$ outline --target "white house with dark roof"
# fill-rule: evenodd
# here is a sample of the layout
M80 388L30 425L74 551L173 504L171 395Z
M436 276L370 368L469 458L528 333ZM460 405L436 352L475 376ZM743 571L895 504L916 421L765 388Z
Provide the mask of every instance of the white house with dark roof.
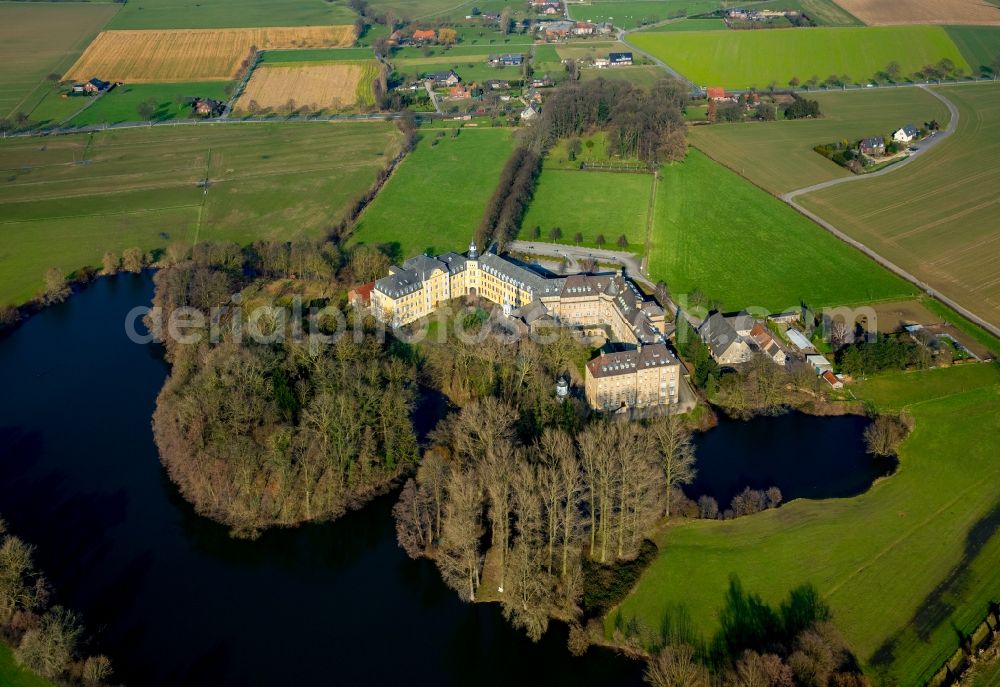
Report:
M895 142L908 143L914 140L919 135L919 131L916 126L912 124L907 124L893 133L892 137Z
M704 320L697 330L698 335L707 346L713 358L720 364L727 365L744 363L751 359L753 353L746 339L737 331L732 322L733 318L727 318L717 311ZM749 326L746 331L750 331Z

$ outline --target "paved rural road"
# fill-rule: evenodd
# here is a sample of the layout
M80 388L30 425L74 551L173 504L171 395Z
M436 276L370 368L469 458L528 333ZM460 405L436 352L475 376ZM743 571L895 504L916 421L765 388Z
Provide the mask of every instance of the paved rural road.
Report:
M794 199L800 195L831 187L843 183L858 181L891 173L909 163L953 134L956 130L960 115L954 104L942 95L921 85L922 88L945 104L951 115L948 125L931 139L920 142L918 151L905 160L877 172L865 175L854 175L824 182L783 194L779 197L796 210L843 241L867 255L887 269L910 282L932 297L942 302L996 336L1000 336L1000 328L978 316L920 279L882 256L864 244L848 235L829 222L797 203Z
M637 256L631 253L601 249L531 241L516 240L506 243L507 250L533 254L561 259L566 258L572 267L578 267L579 260L593 259L599 262L615 262L623 265L631 276L643 282L652 287L656 286L648 277L642 274L640 262Z

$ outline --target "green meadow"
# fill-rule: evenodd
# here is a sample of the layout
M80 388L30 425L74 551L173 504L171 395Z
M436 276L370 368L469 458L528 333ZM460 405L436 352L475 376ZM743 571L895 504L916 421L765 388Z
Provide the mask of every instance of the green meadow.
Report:
M795 76L804 82L814 76L822 81L831 75L848 76L851 81L865 82L892 61L899 62L903 74L909 74L946 57L969 73L971 68L943 27L933 26L901 26L897 27L819 28L784 30L680 32L639 32L629 38L634 44L664 61L698 85L737 88L755 87L766 88L772 81L782 87Z
M561 236L557 241L564 243L575 243L575 234L582 234L582 245L595 246L598 234L606 238L605 248L619 249L617 241L622 234L627 237L629 251L641 252L644 246L653 176L648 174L578 171L545 168L542 173L532 201L522 223L521 239L529 240L533 238L532 229L537 226L541 229L541 241L549 241L552 228L560 228Z
M235 27L310 26L353 23L357 15L344 3L319 0L191 0L129 0L107 28L114 29L226 28Z
M912 295L915 289L802 216L780 200L754 186L693 148L684 161L663 167L655 201L653 231L648 264L651 277L665 280L674 294L689 293L697 287L730 311L756 305L774 311L796 307L803 300L813 307L883 300Z
M0 683L6 687L53 687L52 683L18 665L10 647L5 641L0 641Z
M593 2L571 5L570 10L572 17L577 20L587 20L597 23L611 21L617 28L632 29L648 24L685 16L691 16L711 11L719 7L730 6L737 6L736 2L729 0L600 0Z
M513 149L513 141L509 130L488 128L438 129L421 127L421 138L415 150L408 155L359 219L350 243L397 245L400 259L424 252L437 253L450 250L464 250L473 236L487 202L495 190L498 177ZM452 138L453 130L460 133Z
M701 636L708 638L717 630L717 619L730 574L738 574L744 586L775 605L796 585L813 583L832 609L835 621L866 670L883 684L923 685L958 646L958 633L968 633L983 620L989 602L1000 594L1000 537L996 537L996 515L1000 499L1000 466L994 453L1000 442L1000 370L993 364L976 364L921 372L892 373L852 386L854 393L883 410L904 410L914 419L915 429L900 448L900 464L895 474L877 482L869 491L855 498L793 501L777 509L730 521L687 520L666 527L659 537L660 555L620 607L622 621L632 620L655 632L668 612L684 608ZM617 611L611 611L605 623L610 628Z
M135 246L153 252L171 243L215 239L249 243L258 239L292 239L320 237L345 215L347 205L369 187L397 150L399 134L390 123L300 123L141 128L45 138L0 140L0 167L7 180L0 188L0 303L21 304L39 292L45 270L54 266L69 274L85 266L100 267L102 254Z

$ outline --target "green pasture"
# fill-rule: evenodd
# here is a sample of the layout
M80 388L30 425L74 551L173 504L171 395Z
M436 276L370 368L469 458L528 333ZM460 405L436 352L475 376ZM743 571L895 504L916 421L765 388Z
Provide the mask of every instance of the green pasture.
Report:
M944 28L972 69L972 74L979 76L998 76L990 65L1000 56L1000 26L949 26Z
M663 167L655 203L649 271L652 278L665 280L674 294L689 293L697 287L729 311L756 305L775 312L796 307L803 301L813 307L884 300L912 295L915 289L789 207L696 150L690 150L685 161Z
M969 73L970 67L943 27L935 26L900 26L896 27L824 28L783 30L679 32L641 32L629 37L637 46L664 61L697 85L736 88L766 88L771 82L783 87L793 76L804 82L815 76L820 82L830 76L847 77L850 82L867 82L890 62L898 61L903 74L909 74L946 57Z
M110 124L129 121L143 121L138 111L140 103L155 100L156 106L150 121L164 121L190 118L193 107L184 99L191 98L209 98L224 101L229 99L226 90L229 81L183 83L122 85L94 100L92 104L71 119L68 124L78 126L106 123ZM75 98L78 105L85 104L85 98Z
M617 241L620 236L625 235L629 243L625 250L642 253L644 246L653 176L649 174L579 171L545 168L542 173L532 201L522 223L521 239L530 240L534 238L532 231L537 226L541 229L540 240L575 244L575 234L582 234L582 245L596 246L597 235L603 235L607 241L604 247L619 250ZM553 228L560 228L562 238L552 239L550 233Z
M374 54L371 48L318 48L311 49L268 50L262 53L261 62L263 64L347 61L373 60Z
M424 252L437 253L450 250L464 250L475 233L487 202L495 190L498 176L514 148L510 130L485 128L440 129L420 127L421 139L416 148L402 163L361 217L350 243L397 245L400 259ZM457 129L458 137L451 136Z

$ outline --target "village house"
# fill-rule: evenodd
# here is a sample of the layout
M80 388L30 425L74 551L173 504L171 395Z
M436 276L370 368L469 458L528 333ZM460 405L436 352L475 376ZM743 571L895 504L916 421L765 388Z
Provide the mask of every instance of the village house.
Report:
M491 55L489 58L489 64L493 66L521 66L523 63L523 54L504 54L500 55Z
M632 66L633 62L633 54L630 52L614 52L608 54L608 59L610 66L614 67L617 66Z
M594 34L595 27L592 23L584 21L576 21L571 31L572 35L577 36L589 36Z
M599 331L609 340L622 343L625 349L598 357L588 363L585 370L585 388L587 400L593 407L614 410L624 407L644 407L678 403L680 391L680 364L666 346L664 310L653 300L647 300L624 273L589 275L584 274L550 278L490 251L480 254L473 241L466 254L447 253L434 257L420 255L390 269L390 274L376 281L370 295L372 312L378 320L397 326L406 325L432 313L445 302L460 297L476 296L502 306L503 314L529 326L542 321L587 331Z
M609 67L610 63L607 58L595 58L593 62L593 66L598 69L603 69Z
M859 143L859 149L861 153L871 156L881 156L885 154L885 145L883 137L880 136L863 138Z
M429 73L424 76L424 79L433 82L433 85L437 87L452 87L461 82L461 79L457 73L453 70L449 70L448 72L437 72Z
M529 103L520 114L521 119L529 121L534 120L539 114L539 109L535 103Z
M553 81L547 78L533 78L531 82L531 87L536 89L539 88L544 88L551 87L555 84Z
M537 12L551 15L561 13L561 3L557 0L531 0L531 7Z
M192 106L195 114L199 116L206 117L220 116L225 112L226 104L225 102L212 99L207 99L197 98L192 101Z
M767 320L773 322L787 325L791 325L799 321L801 317L801 312L797 309L793 309L777 313L775 313L767 316Z
M707 345L712 356L719 364L729 365L747 362L752 356L752 351L746 340L737 331L730 320L717 311L703 321L697 331L703 342Z
M446 97L447 100L458 100L465 99L470 97L470 92L464 85L459 83L450 88Z
M708 87L706 90L706 96L708 100L719 102L727 102L725 101L735 102L736 99L731 95L726 93L725 89L722 87Z
M413 34L412 37L414 41L421 42L435 41L437 37L436 31L432 29L416 29Z
M894 132L892 136L894 141L902 143L908 143L914 140L919 134L919 130L912 124L907 124Z
M778 343L764 324L757 321L749 332L748 336L758 350L768 356L775 364L783 366L787 363L787 353Z
M491 90L510 90L510 84L508 81L491 79L484 82L484 87Z

